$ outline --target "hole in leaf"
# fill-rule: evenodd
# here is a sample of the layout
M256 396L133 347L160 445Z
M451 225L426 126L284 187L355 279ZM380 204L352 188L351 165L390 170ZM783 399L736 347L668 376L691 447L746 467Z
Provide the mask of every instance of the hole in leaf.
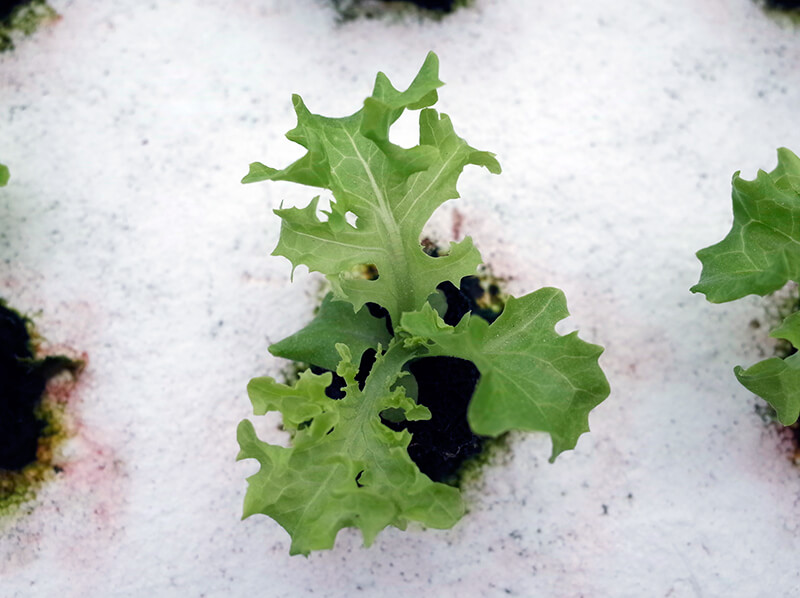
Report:
M388 310L375 303L369 302L365 304L369 312L373 317L378 318L385 318L386 322L387 331L389 332L390 336L394 336L393 328Z
M392 407L384 410L380 413L380 417L384 424L389 425L389 423L398 424L403 422L406 420L405 415L405 411L401 409Z
M328 219L328 213L330 212L331 200L327 197L323 195L319 197L317 208L315 214L318 219L322 222L326 222Z
M360 361L359 370L355 378L359 386L359 390L363 390L364 384L375 361L377 352L373 349L368 349L363 354ZM345 397L345 392L346 380L334 372L331 372L333 377L331 383L325 390L326 396L337 401ZM313 373L319 375L331 371L320 367L312 365L310 368Z
M344 398L345 395L344 388L346 384L345 380L334 372L331 372L333 377L331 382L325 390L326 396L331 399L338 400ZM310 368L312 372L317 375L320 375L331 371L317 366L311 365Z
M345 219L347 223L351 226L355 228L357 223L358 219L357 215L351 211L347 211L345 215Z
M356 381L360 390L364 389L365 382L376 360L377 353L375 349L367 349L363 354L360 363L359 370L355 378Z
M379 272L375 264L362 264L353 268L352 270L342 273L344 279L356 279L377 280L379 277Z
M379 272L377 266L374 264L364 264L363 267L363 276L368 280L375 280L379 279Z
M364 470L361 470L357 475L355 479L358 488L364 487L363 484L360 483L360 480L364 472Z
M436 287L445 295L448 307L443 319L448 324L454 326L461 320L466 313L471 313L491 323L495 321L502 312L504 302L500 295L499 289L496 285L492 285L495 291L484 292L480 279L475 276L463 277L458 288L447 280Z
M392 144L405 148L410 148L419 144L420 131L419 120L419 114L415 111L405 111L400 117L389 129L389 139Z
M425 236L420 242L422 248L425 253L430 256L436 258L440 257L440 247L433 241L429 238Z

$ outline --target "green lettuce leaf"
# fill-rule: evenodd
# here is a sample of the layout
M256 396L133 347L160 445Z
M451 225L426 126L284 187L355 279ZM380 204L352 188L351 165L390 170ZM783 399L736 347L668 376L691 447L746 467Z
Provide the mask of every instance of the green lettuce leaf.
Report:
M792 425L800 415L800 353L795 353L784 359L774 357L761 361L747 369L737 366L734 370L738 380L750 391L766 400L775 410L779 421L784 425ZM787 340L796 348L800 346L800 312L795 312L786 318L780 326L771 332L770 336Z
M553 447L551 461L560 453L575 446L580 435L589 430L588 413L609 395L609 385L597 362L603 347L583 342L575 332L562 336L555 332L554 324L568 316L565 296L559 289L544 288L518 299L509 298L503 312L493 324L468 314L454 328L445 324L439 315L429 306L418 312L404 315L401 324L403 330L412 337L406 341L409 346L426 345L430 355L462 358L473 362L482 374L468 409L469 425L476 434L496 436L512 429L545 431L551 435Z
M797 421L800 411L800 353L796 353L784 359L774 357L759 362L747 369L738 366L733 370L739 382L752 392L767 401L775 410L779 421L784 425L790 425Z
M786 340L788 341L796 348L800 347L800 312L794 312L784 319L781 325L769 333L771 337Z
M333 377L305 372L292 387L258 377L248 387L255 415L279 411L291 436L291 447L275 446L259 440L247 419L239 425L240 459L258 459L261 469L248 479L244 517L260 512L274 518L292 537L292 555L332 547L340 528L360 528L367 546L385 526L404 527L409 519L434 528L450 528L465 512L458 490L425 477L407 454L411 433L394 431L384 423L431 418L429 410L415 401L419 388L405 368L412 360L429 355L445 355L471 360L482 374L469 407L468 420L476 434L497 435L510 429L541 430L551 433L554 456L575 445L579 436L588 429L588 412L608 395L608 384L597 362L602 349L578 339L576 333L560 337L553 326L568 314L562 292L547 288L507 303L504 312L492 325L468 314L454 329L441 318L448 310L447 299L436 287L446 280L458 286L464 276L474 274L482 259L469 238L451 245L448 254L434 258L425 253L420 244L421 231L435 210L446 201L458 197L457 181L466 164L481 165L498 174L501 169L491 153L475 150L455 133L449 118L430 108L437 100L438 60L432 52L407 90L399 91L379 72L372 94L357 113L340 119L312 114L297 95L293 100L298 124L286 137L304 147L308 153L281 171L255 162L243 181L284 180L326 189L332 194L330 210L318 216L319 196L303 208L277 209L283 225L275 254L324 274L331 283L333 296L327 296L314 320L304 329L269 348L273 354L331 369L345 380L345 398L335 401L324 394ZM389 130L405 110L419 110L419 143L408 149L390 142ZM359 359L368 348L376 348L376 360L362 385L356 382ZM393 329L364 309L367 301L387 309ZM437 421L449 423L448 414L436 412Z
M759 171L755 180L747 181L741 178L738 172L733 176L733 211L734 219L732 229L722 241L697 253L703 267L699 282L691 288L692 292L704 293L709 301L716 303L734 300L749 294L765 295L782 287L790 280L800 281L800 159L788 149L782 148L778 150L778 166L770 173Z
M342 360L336 372L346 380L346 397L333 401L323 392L331 380L331 373L319 376L306 371L292 388L267 377L251 380L248 390L256 415L278 410L283 416L284 427L293 434L291 449L272 445L258 439L248 419L240 423L238 431L239 459L253 458L261 462L260 470L249 478L243 517L259 512L274 518L292 537L291 554L307 554L312 550L331 548L339 530L345 527L356 527L361 530L365 545L370 545L378 533L389 525L402 528L412 519L432 528L449 528L463 516L464 508L458 489L432 481L420 472L406 452L411 436L407 431L395 432L381 422L380 413L385 410L402 410L408 420L430 418L430 412L407 397L397 382L403 365L412 354L396 341L384 355L379 355L362 391L355 379L358 367L352 363L350 350L343 344L336 345Z
M733 178L733 206L734 222L731 230L722 241L696 253L703 265L700 281L690 291L704 293L710 302L726 302L751 294L763 295L778 290L789 281L800 281L800 159L788 149L778 149L778 166L770 173L759 170L755 181L746 181L736 173ZM772 357L745 369L738 365L734 370L738 380L747 388L769 402L776 411L779 421L786 425L794 423L800 413L800 357L796 354L784 359ZM800 345L800 316L796 313L786 318L782 325L771 333L773 337L786 339L796 347Z
M378 73L372 94L357 113L343 118L328 118L311 113L298 95L293 98L298 124L286 137L309 150L305 155L281 171L255 162L243 182L283 179L332 191L331 209L322 220L317 216L318 196L307 207L275 210L283 220L280 238L274 254L289 258L294 268L304 263L310 270L324 273L331 283L336 297L351 302L356 310L371 301L386 308L395 323L402 313L419 309L440 282L449 281L457 285L462 277L473 274L482 260L469 237L450 245L449 254L434 259L420 248L421 230L432 214L445 201L459 197L455 184L466 164L483 165L496 174L501 170L492 153L475 150L455 133L449 117L427 107L437 102L438 58L430 52L416 78L404 92L395 89L384 74ZM421 110L419 119L420 143L412 148L402 148L389 141L389 129L406 109ZM366 265L377 268L378 279L370 280L350 274ZM355 225L347 221L349 214L355 215Z
M365 306L357 312L353 311L352 305L342 301L335 301L330 293L324 298L318 312L312 322L296 333L270 346L269 350L273 355L335 371L341 359L335 345L341 343L348 346L357 362L367 349L375 349L380 345L387 346L391 338L384 319L373 317Z

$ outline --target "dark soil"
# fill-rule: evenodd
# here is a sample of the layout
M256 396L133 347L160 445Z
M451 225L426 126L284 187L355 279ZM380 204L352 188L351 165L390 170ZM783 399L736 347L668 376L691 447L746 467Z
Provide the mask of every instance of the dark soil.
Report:
M395 2L404 1L418 6L425 9L443 12L450 12L455 8L456 0L383 0L387 2Z
M36 415L48 380L65 370L75 371L76 363L64 357L48 357L36 360L34 353L27 320L0 302L0 470L16 471L37 460L38 441L45 428L45 422Z
M800 0L766 0L765 3L770 8L782 10L800 10Z
M407 428L413 435L408 448L409 455L423 473L435 481L449 483L456 481L459 470L465 461L479 454L484 448L485 438L474 434L467 421L467 408L480 376L479 371L470 361L448 357L427 357L411 363L410 370L418 384L417 402L428 407L432 415L430 420L397 423L383 422L393 429Z
M452 13L458 8L469 3L465 0L339 0L331 0L336 11L343 22L362 17L369 19L377 18L386 13L391 13L394 9L401 14L406 8L410 9L414 6L418 7L420 16L427 16L436 19Z
M394 429L408 429L413 435L408 451L410 456L424 474L436 482L454 483L463 464L469 459L478 455L483 449L487 438L473 434L467 419L467 409L480 377L479 371L470 361L449 357L425 357L411 363L410 370L416 381L418 388L417 402L427 407L431 411L432 419L395 424L384 420L385 424ZM448 307L444 319L447 324L456 325L468 311L492 323L500 313L481 307L477 301L485 294L478 277L471 276L462 278L459 289L449 282L441 283L438 288L446 295ZM490 294L497 295L500 291L492 284L489 289Z
M433 416L429 420L409 422L392 422L383 418L383 424L397 431L407 428L413 435L408 451L410 456L424 474L436 482L455 483L462 465L469 459L478 455L484 449L486 438L473 434L467 420L467 408L480 376L479 371L470 361L447 357L425 357L412 362L409 369L416 381L418 389L417 402L427 407ZM446 324L455 325L468 311L492 323L501 313L482 306L477 302L484 297L485 292L478 277L470 276L462 279L459 289L447 281L438 286L447 299L448 308L444 318ZM362 389L375 359L375 350L369 350L364 353L361 359L357 380ZM334 373L334 379L325 392L332 399L344 398L345 381ZM388 315L380 306L367 304L373 316L387 318L387 325L391 331ZM487 291L491 302L497 299L500 290L492 283ZM327 371L312 365L311 370L318 374Z
M4 21L10 16L14 9L21 5L26 4L28 0L0 0L0 21Z

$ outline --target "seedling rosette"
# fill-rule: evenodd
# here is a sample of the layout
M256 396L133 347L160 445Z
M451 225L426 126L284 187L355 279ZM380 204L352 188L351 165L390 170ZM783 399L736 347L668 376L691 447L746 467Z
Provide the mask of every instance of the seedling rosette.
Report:
M492 324L467 313L454 327L444 322L446 303L437 287L445 281L458 285L462 278L474 275L482 260L470 237L450 244L448 253L434 258L421 247L422 229L443 202L460 197L455 186L465 165L479 165L498 175L501 168L492 153L475 149L456 135L449 117L431 108L438 100L438 58L431 52L407 90L396 90L385 75L379 72L372 94L357 113L340 119L311 114L299 96L292 98L299 123L286 137L308 149L305 155L281 171L255 162L243 182L282 180L325 189L332 194L330 211L318 217L318 196L304 208L275 209L283 224L275 254L325 275L333 291L309 326L269 348L273 354L331 371L320 375L306 370L291 387L266 377L251 380L248 390L256 416L278 410L293 441L288 449L261 441L247 419L238 426L239 459L258 459L261 469L249 479L243 516L263 513L275 519L292 536L292 555L332 547L340 528L359 527L368 546L387 525L403 529L410 520L434 528L451 528L465 513L459 489L426 477L407 454L411 433L390 428L386 423L430 419L430 409L418 403L410 363L425 357L446 356L471 361L481 374L466 414L473 433L494 437L513 429L549 432L553 447L551 458L575 446L579 436L588 430L588 413L610 393L598 360L603 348L580 340L575 332L562 336L554 331L555 324L568 315L563 292L549 287L507 302L504 311ZM406 110L419 110L419 143L409 149L391 143L388 130ZM337 400L326 395L334 371L344 382L344 398ZM357 380L362 356L370 349L377 353L365 379ZM373 316L375 305L383 309L384 317ZM353 274L367 270L378 273L371 276Z

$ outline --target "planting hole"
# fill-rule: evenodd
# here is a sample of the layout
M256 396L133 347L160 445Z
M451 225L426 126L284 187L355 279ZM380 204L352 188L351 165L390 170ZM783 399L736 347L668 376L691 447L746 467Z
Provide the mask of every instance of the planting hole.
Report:
M66 434L63 422L64 404L55 400L48 400L47 389L49 381L66 383L74 381L83 364L62 356L37 357L31 322L0 301L0 514L8 514L23 502L33 498L35 487L61 469L54 461L55 450Z

